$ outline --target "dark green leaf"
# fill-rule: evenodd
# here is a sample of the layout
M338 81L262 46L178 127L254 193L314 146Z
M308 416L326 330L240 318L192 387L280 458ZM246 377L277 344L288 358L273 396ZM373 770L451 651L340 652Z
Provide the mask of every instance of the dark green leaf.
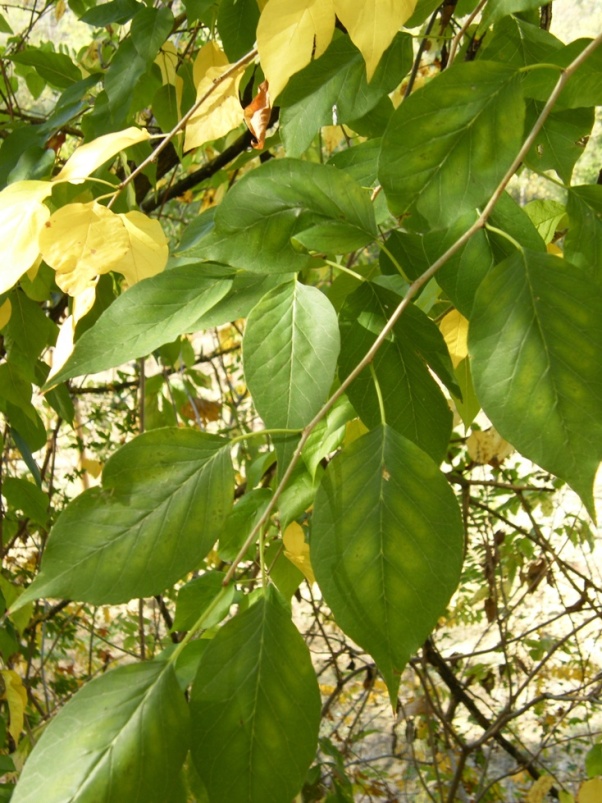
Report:
M86 11L81 17L81 21L96 27L103 27L113 23L124 24L133 18L136 13L145 6L141 3L135 1L137 0L110 0L110 2L100 4Z
M422 225L421 218L435 228L443 228L453 223L457 218L482 204L497 185L520 148L524 116L524 107L519 78L514 68L493 62L458 63L415 92L401 104L394 114L383 137L379 170L379 178L392 211L398 215L407 214L419 216L415 223ZM514 125L507 125L510 118Z
M457 502L447 482L432 460L416 446L389 427L383 425L356 440L330 463L316 496L310 545L313 569L320 588L337 622L345 633L373 656L384 676L394 709L396 705L400 673L413 653L424 641L442 614L459 580L463 554L463 529Z
M10 57L15 63L33 66L41 77L54 87L63 89L82 79L81 71L66 54L30 47Z
M225 296L231 285L231 280L212 277L210 266L193 265L169 270L135 284L109 306L94 325L82 335L67 363L47 384L53 386L71 377L102 371L145 355L182 334L196 330L197 320Z
M411 67L412 57L411 37L406 34L398 34L384 55L371 81L367 82L365 64L363 57L347 36L336 37L324 54L291 79L278 101L281 107L280 125L287 155L297 157L304 153L322 126L348 123L368 113L382 97L394 89Z
M312 265L315 260L292 245L292 238L300 240L301 232L315 228L315 243L308 232L302 237L305 246L315 248L327 237L330 226L335 242L328 242L335 254L347 252L350 241L353 248L369 244L378 234L368 192L363 191L349 176L329 166L289 159L274 159L245 175L228 193L215 212L215 230L189 250L188 255L213 260L260 273L279 273L296 272Z
M449 362L447 376L451 380L452 367L442 336L434 324L416 308L408 308L395 327L394 335L381 346L372 364L382 395L387 423L423 449L437 462L441 461L446 451L452 426L452 416L447 401L429 371L421 351L426 342L424 335L436 340L437 351L430 346L430 352ZM342 380L350 373L365 355L400 300L397 296L374 285L364 284L349 297L341 318L341 335L342 345L339 370ZM371 428L377 426L381 421L377 393L372 373L366 368L347 389L348 397L365 424Z
M349 174L357 184L363 187L372 187L377 181L377 171L381 145L381 140L377 138L364 141L359 144L336 153L331 157L328 163Z
M219 538L219 546L218 551L221 559L227 561L233 561L237 555L263 511L271 499L272 493L269 488L259 488L248 491L237 502L229 514ZM255 543L250 548L251 554L255 553Z
M2 489L2 494L11 507L22 512L25 516L43 527L47 526L49 517L49 497L37 486L24 479L15 477L7 477L3 480Z
M113 454L103 470L103 485L86 491L67 506L52 529L44 555L40 573L18 602L19 607L27 601L44 596L64 597L100 604L124 602L134 597L157 594L197 566L215 543L231 505L233 478L228 442L220 437L184 429L161 429L142 434Z
M598 185L572 186L569 191L567 209L570 223L570 227L564 243L566 259L584 270L585 274L590 276L594 279L599 279L602 271L602 186Z
M521 67L547 61L554 52L562 49L563 43L549 32L516 17L512 16L507 16L496 25L491 35L486 38L483 49L479 52L479 59L485 60L500 61L516 67Z
M231 62L236 61L253 48L256 36L256 30L260 15L259 6L256 0L221 0L218 11L217 20L217 26L220 38L225 52Z
M152 61L171 32L174 24L174 18L170 8L163 6L157 9L145 7L141 8L133 18L130 31L133 44L138 55L147 62Z
M268 428L299 429L309 423L325 401L333 381L340 344L336 313L325 295L315 288L293 281L282 285L269 292L254 308L249 316L243 341L243 355L246 381L257 409Z
M166 803L174 777L180 770L188 749L189 716L185 700L177 682L172 666L157 661L118 668L88 683L60 711L46 728L27 761L12 799L14 803L110 803L125 801L129 803Z
M563 111L551 112L525 160L527 166L539 172L551 169L555 170L561 180L569 184L575 164L583 154L586 142L594 123L595 116L592 108L577 108ZM526 128L531 129L542 110L543 104L533 101L527 101L527 111Z
M299 790L316 751L320 716L320 697L316 677L306 645L290 619L290 614L273 589L269 589L266 596L222 627L203 654L191 696L192 736L191 752L196 767L207 789L210 800L232 803L261 803L292 800Z
M130 111L139 108L143 103L142 98L148 98L149 103L158 87L155 87L150 75L147 71L149 67L149 60L140 56L137 51L131 38L127 38L122 42L114 56L105 77L104 86L108 99L108 104L114 125L124 124Z
M602 368L599 357L602 340L602 295L593 289L590 277L571 264L551 255L526 251L515 255L494 268L479 287L470 324L469 343L475 388L484 410L497 430L525 456L568 482L581 497L593 517L594 513L592 486L602 455Z

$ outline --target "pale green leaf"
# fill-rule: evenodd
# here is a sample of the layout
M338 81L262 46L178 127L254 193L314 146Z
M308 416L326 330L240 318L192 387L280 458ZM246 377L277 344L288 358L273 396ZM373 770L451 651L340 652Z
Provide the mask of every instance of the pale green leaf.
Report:
M188 749L188 709L171 664L148 662L118 668L86 684L59 712L46 728L27 761L11 800L15 803L113 803L124 801L131 803L164 803L168 800L174 776L180 771Z
M340 344L336 314L329 300L318 289L293 281L282 285L269 292L254 308L249 316L243 342L243 355L246 380L257 409L268 428L301 429L312 419L326 399L334 377Z
M51 532L43 557L40 574L17 602L17 607L43 596L63 597L99 604L124 602L134 597L150 596L158 593L198 566L215 542L232 503L233 474L228 442L220 437L185 429L160 429L143 433L114 453L104 468L102 486L85 491L65 508Z

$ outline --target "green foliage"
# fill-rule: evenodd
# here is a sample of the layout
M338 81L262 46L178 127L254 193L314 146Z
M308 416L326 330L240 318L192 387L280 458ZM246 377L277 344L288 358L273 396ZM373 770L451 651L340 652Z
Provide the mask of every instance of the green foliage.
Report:
M601 38L563 43L547 30L549 8L536 0L489 1L469 20L477 4L403 0L367 6L358 0L309 3L304 0L190 0L174 8L125 0L58 2L30 12L27 25L1 15L0 146L0 484L1 498L0 749L0 800L187 803L398 799L399 787L418 800L505 800L507 775L531 799L550 790L567 801L585 774L596 784L601 750L568 730L589 719L601 668L578 639L599 616L600 589L592 572L561 552L593 549L594 481L602 456L601 294L602 194L595 175L570 183L602 99ZM510 723L531 716L542 742L568 740L574 769L546 774L544 746L533 759ZM363 752L386 727L366 720L369 703L399 716L391 728L390 764L382 770ZM80 45L54 44L43 30L50 9L57 20L79 17ZM527 602L547 584L556 594L546 623L531 620ZM552 518L565 483L576 493L587 510ZM531 200L515 186L531 170L545 189ZM514 763L499 776L486 757L496 749ZM485 633L466 649L456 627Z

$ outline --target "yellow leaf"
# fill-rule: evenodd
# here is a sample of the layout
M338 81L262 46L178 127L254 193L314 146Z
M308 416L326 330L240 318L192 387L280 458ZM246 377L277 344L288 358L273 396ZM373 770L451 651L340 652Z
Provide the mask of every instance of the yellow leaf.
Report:
M366 63L367 77L369 82L377 67L381 57L401 27L411 16L415 8L417 0L334 0L334 7L336 14L347 30L352 41L360 51Z
M257 46L260 60L265 76L268 81L272 98L276 98L286 85L290 77L308 64L313 58L317 58L325 52L333 36L335 23L335 13L333 0L269 0L262 12L257 29Z
M452 310L444 316L439 325L440 330L444 338L452 360L453 367L456 368L462 360L466 358L468 354L467 340L468 332L468 321L456 310Z
M110 133L102 136L77 148L73 154L53 181L68 181L72 183L81 183L94 171L112 157L121 151L131 146L147 140L151 137L147 131L133 126L124 130Z
M52 356L51 369L47 378L50 379L62 368L73 351L74 347L74 339L75 323L73 315L70 315L61 323L55 345L52 352Z
M163 270L168 258L168 244L161 225L157 220L150 218L141 212L133 211L119 216L125 228L129 244L129 249L110 269L122 273L130 286L141 280L157 274Z
M467 440L467 448L469 455L474 462L482 465L489 464L495 467L499 466L514 450L512 446L507 441L503 439L495 429L490 428L485 431L473 431Z
M7 701L9 710L10 722L8 729L16 745L23 729L24 717L24 713L27 702L27 693L19 675L12 670L0 670L1 675L4 683L4 690L1 698Z
M298 523L292 522L286 529L283 534L284 554L304 575L310 584L316 582L310 560L310 548L308 543L306 543L303 529Z
M71 295L77 295L86 289L95 285L98 275L114 270L116 265L125 255L130 247L130 239L120 216L94 201L85 204L79 203L68 204L55 212L46 223L40 237L40 249L47 264L56 271L56 282L61 289Z
M48 182L28 180L13 183L0 192L0 293L9 290L32 265L39 255L38 238L41 231L50 216L50 211L42 201L52 192L52 184Z
M599 803L602 799L602 779L597 778L586 781L582 784L579 790L577 798L577 803Z
M100 461L90 458L82 457L81 462L81 466L83 470L84 470L94 478L97 479L102 472L103 465Z
M202 46L195 59L193 66L193 82L197 88L206 76L210 69L229 66L228 59L224 52L213 40Z
M238 95L238 86L244 70L244 65L235 73L222 81L194 113L186 126L184 150L188 151L205 143L224 136L243 122L244 114ZM199 102L214 84L216 80L230 68L225 54L212 42L204 46L197 57L193 69L197 91L196 102Z
M548 775L543 775L537 779L528 792L526 799L527 803L544 803L546 797L551 788L554 786L554 779Z
M563 253L562 249L554 242L547 243L546 249L548 253L562 257Z
M175 86L177 77L176 72L178 64L178 56L176 48L172 41L167 41L162 46L154 62L159 66L161 72L162 84L170 84Z
M9 322L12 312L12 307L10 299L6 299L4 303L0 305L0 330Z

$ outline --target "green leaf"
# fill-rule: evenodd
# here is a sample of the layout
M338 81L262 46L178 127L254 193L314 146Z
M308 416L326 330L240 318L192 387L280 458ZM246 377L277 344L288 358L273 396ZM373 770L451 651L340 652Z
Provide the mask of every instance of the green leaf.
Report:
M55 87L63 89L82 79L81 71L66 54L30 47L9 57L14 63L33 66L41 77L50 84Z
M5 347L10 360L30 381L36 381L35 365L37 359L46 347L54 344L57 332L57 326L43 311L39 304L28 298L22 290L18 289L10 294L12 309L11 317L4 330L5 340Z
M550 199L536 199L526 204L524 208L545 243L549 243L553 240L562 220L566 217L566 211L565 206L557 201Z
M579 68L573 76L569 79L555 104L555 110L572 109L602 105L602 51L598 47ZM591 43L591 39L580 39L572 42L546 58L546 63L558 65L558 69L539 69L531 71L524 79L524 92L526 97L531 97L537 100L546 102L560 75L561 68L565 68Z
M368 140L336 153L330 158L328 163L345 172L353 178L356 183L363 187L372 187L377 181L378 158L380 154L381 144L380 138Z
M579 108L562 111L553 112L548 116L542 129L536 138L533 145L525 159L525 164L539 173L549 169L555 170L561 180L568 184L571 179L573 169L577 161L583 154L588 137L594 125L595 116L593 108ZM526 129L531 130L542 110L543 104L533 101L527 101Z
M155 58L165 41L172 31L174 23L174 16L168 7L163 6L157 9L145 7L141 8L133 18L130 31L133 44L138 55L147 62L151 61Z
M9 34L13 34L13 30L4 16L0 14L0 32Z
M394 113L383 137L379 170L379 178L392 211L397 215L411 214L413 223L421 225L424 218L433 228L442 228L451 224L460 216L483 204L500 181L519 149L522 141L524 110L519 78L514 68L493 62L480 62L455 64L407 98Z
M13 803L66 803L114 803L118 801L166 803L174 777L179 772L187 753L189 721L187 706L171 665L157 661L120 667L88 683L64 706L46 728L26 762L12 799Z
M514 16L505 16L495 27L492 33L487 36L483 47L479 52L479 60L500 61L516 67L522 67L532 64L547 62L553 52L563 49L563 42L549 32Z
M103 470L103 485L86 491L68 505L53 528L45 550L40 573L19 600L18 605L43 596L63 597L99 604L120 603L135 597L157 594L197 566L215 543L231 505L233 474L228 442L221 437L184 429L159 429L142 434L113 454Z
M197 321L223 299L232 284L230 279L212 276L211 266L187 266L163 272L135 284L113 302L101 315L96 323L79 338L72 354L63 368L49 380L48 386L53 386L69 378L89 373L96 373L146 355L179 335L198 330Z
M477 36L484 36L488 27L495 24L504 17L515 14L535 9L542 5L542 0L496 0L494 4L488 3L487 4L481 18Z
M196 767L207 789L210 800L232 803L260 803L292 800L299 790L316 751L320 716L320 697L316 677L306 645L290 619L290 613L272 588L266 596L222 627L203 654L191 695L192 737L191 752Z
M243 340L243 356L246 381L257 410L268 428L300 429L310 422L326 399L334 378L340 345L336 313L326 296L314 287L294 281L281 285L270 292L254 307L249 316Z
M593 286L589 276L571 264L552 255L524 251L514 255L493 269L478 289L469 330L469 343L475 388L484 410L498 432L526 457L568 482L581 497L591 515L595 516L592 492L593 481L602 456L602 367L598 357L602 340L602 296Z
M192 580L180 588L178 592L175 617L172 629L173 631L188 630L193 627L203 613L212 606L211 611L203 623L203 629L209 629L219 623L226 615L234 599L235 585L231 583L227 588L223 588L224 572L213 571L204 574Z
M447 377L451 380L452 366L444 341L438 329L424 314L414 307L409 307L396 325L393 335L382 345L372 363L380 389L387 423L407 438L417 444L437 462L442 460L446 451L452 427L452 414L439 386L429 371L420 349L426 346L428 353L448 363ZM341 379L346 378L366 354L401 299L392 293L367 282L349 296L341 317L341 337L342 345L339 370ZM349 399L368 428L376 427L381 421L377 393L371 372L365 369L346 390Z
M271 489L266 488L257 488L246 492L229 513L219 537L219 546L218 550L220 558L225 561L233 561L242 547L254 526L270 500L272 495ZM255 543L250 548L251 556L255 554Z
M585 756L585 767L588 778L593 778L598 776L602 776L602 744L599 743L592 746Z
M581 268L593 279L599 279L602 271L602 185L587 185L585 186L574 186L569 189L567 211L570 223L569 231L565 238L564 247L566 259Z
M289 159L273 159L246 174L227 194L215 212L215 229L188 251L185 255L223 262L246 270L264 273L293 273L311 266L316 261L292 245L292 237L299 242L303 232L315 228L315 243L311 242L311 234L306 233L302 238L306 247L319 248L331 228L335 242L328 242L334 253L343 253L370 243L378 234L368 191L364 191L348 176L329 166Z
M412 57L411 37L407 34L398 34L383 56L371 81L367 83L365 62L361 54L347 36L338 36L331 44L325 53L292 78L279 98L281 109L280 123L283 142L288 156L297 157L304 153L321 127L327 125L345 124L368 113L384 95L392 91L411 67Z
M256 0L221 0L217 16L217 27L224 50L230 62L235 62L253 48L256 36L255 34L260 15L259 6Z
M417 447L388 426L381 426L355 441L330 462L316 496L310 545L312 564L317 581L338 625L357 643L374 657L387 683L392 704L395 709L400 674L409 659L436 625L459 581L463 555L463 528L457 503L449 485L432 460Z
M108 106L115 126L124 124L130 111L138 108L142 105L140 98L147 97L150 102L158 86L155 87L150 75L147 71L149 67L149 60L139 55L132 39L126 38L121 43L111 62L110 66L105 75L104 86L108 99Z
M43 527L47 527L49 516L49 497L38 486L24 479L15 477L6 477L2 484L2 494L10 506L14 509L20 510L25 516Z
M97 27L104 27L112 23L123 24L132 19L138 11L144 8L143 4L132 0L111 0L110 2L102 3L88 10L81 16L80 20L90 25Z
M322 459L326 457L340 446L345 435L347 422L354 418L356 414L354 409L346 396L343 396L317 425L310 434L303 449L302 458L310 474L311 480L315 479L316 473Z
M462 395L461 399L453 395L453 400L457 411L460 416L465 427L470 426L481 409L480 403L476 396L473 385L470 367L470 360L466 357L455 367L455 373Z

